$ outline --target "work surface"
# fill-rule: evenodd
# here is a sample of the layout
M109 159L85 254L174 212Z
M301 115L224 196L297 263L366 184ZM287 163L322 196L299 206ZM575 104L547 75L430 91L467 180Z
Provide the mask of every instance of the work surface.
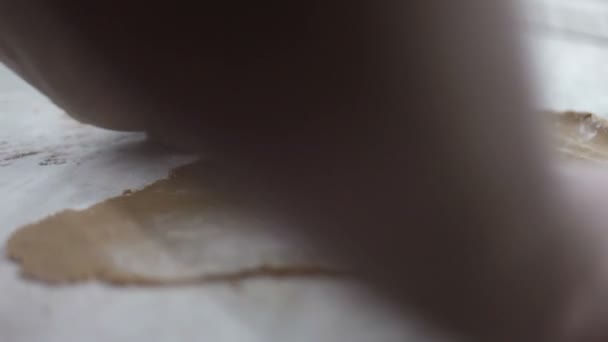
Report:
M151 288L139 287L116 287L94 282L62 286L50 286L20 278L17 266L5 258L0 259L0 341L20 342L121 341L227 341L430 341L420 337L414 324L405 325L379 306L357 285L350 280L312 277L282 278L261 277L234 283L218 282L193 286ZM138 189L167 176L171 169L192 162L196 157L145 145L143 135L109 132L77 123L0 65L0 241L5 241L11 233L21 225L33 222L66 208L85 208L130 189ZM543 108L589 110L602 115L608 114L608 49L602 39L562 32L552 24L539 27L543 34L531 36L543 98Z

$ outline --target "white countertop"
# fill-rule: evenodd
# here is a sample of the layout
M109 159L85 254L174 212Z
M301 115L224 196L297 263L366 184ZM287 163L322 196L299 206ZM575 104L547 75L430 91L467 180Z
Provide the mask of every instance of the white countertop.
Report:
M401 323L378 306L355 284L346 280L319 278L274 279L270 278L250 279L237 284L223 283L171 288L114 287L95 282L64 286L50 286L21 279L17 266L2 256L0 266L0 342L143 341L149 342L174 341L254 342L281 341L391 341L404 340L404 336L414 336L414 329L405 330ZM193 161L195 156L181 155L143 144L141 134L116 133L78 124L0 65L0 240L4 241L16 228L66 208L85 208L104 199L121 194L123 190L140 188L167 175L172 168Z

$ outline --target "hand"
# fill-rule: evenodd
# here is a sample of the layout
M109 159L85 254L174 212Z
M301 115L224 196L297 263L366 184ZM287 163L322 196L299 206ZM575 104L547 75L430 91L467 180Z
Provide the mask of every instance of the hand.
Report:
M580 253L589 253L591 263L589 277L581 279L570 305L567 309L563 332L566 341L575 341L594 342L608 341L608 277L608 165L579 163L569 163L565 165L560 165L557 170L566 195L566 199L582 221L579 227L575 227L575 237L579 238L581 243Z

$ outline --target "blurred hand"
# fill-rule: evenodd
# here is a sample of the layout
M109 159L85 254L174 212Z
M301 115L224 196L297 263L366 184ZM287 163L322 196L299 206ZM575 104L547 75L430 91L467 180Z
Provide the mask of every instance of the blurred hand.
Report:
M585 254L591 259L589 278L579 279L579 285L565 316L564 333L567 341L608 341L608 277L608 165L592 164L578 162L558 166L558 174L561 179L566 198L582 220L580 226L573 227L575 236L582 242L580 253Z

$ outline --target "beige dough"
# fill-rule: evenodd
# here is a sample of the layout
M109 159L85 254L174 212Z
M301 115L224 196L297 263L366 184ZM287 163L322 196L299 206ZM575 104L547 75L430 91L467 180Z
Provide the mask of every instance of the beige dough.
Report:
M581 112L564 112L562 113L548 113L552 126L553 145L557 150L560 157L567 159L585 160L604 163L608 161L608 121L593 114Z
M168 179L159 181L139 191L127 191L121 196L113 198L82 211L67 210L20 229L9 238L6 249L9 257L19 262L22 274L27 277L53 283L73 282L96 279L114 283L161 284L176 284L218 279L228 279L260 275L334 274L338 268L311 248L286 227L275 220L255 214L241 197L220 190L216 184L221 184L219 173L213 173L205 163L199 162L179 169Z

